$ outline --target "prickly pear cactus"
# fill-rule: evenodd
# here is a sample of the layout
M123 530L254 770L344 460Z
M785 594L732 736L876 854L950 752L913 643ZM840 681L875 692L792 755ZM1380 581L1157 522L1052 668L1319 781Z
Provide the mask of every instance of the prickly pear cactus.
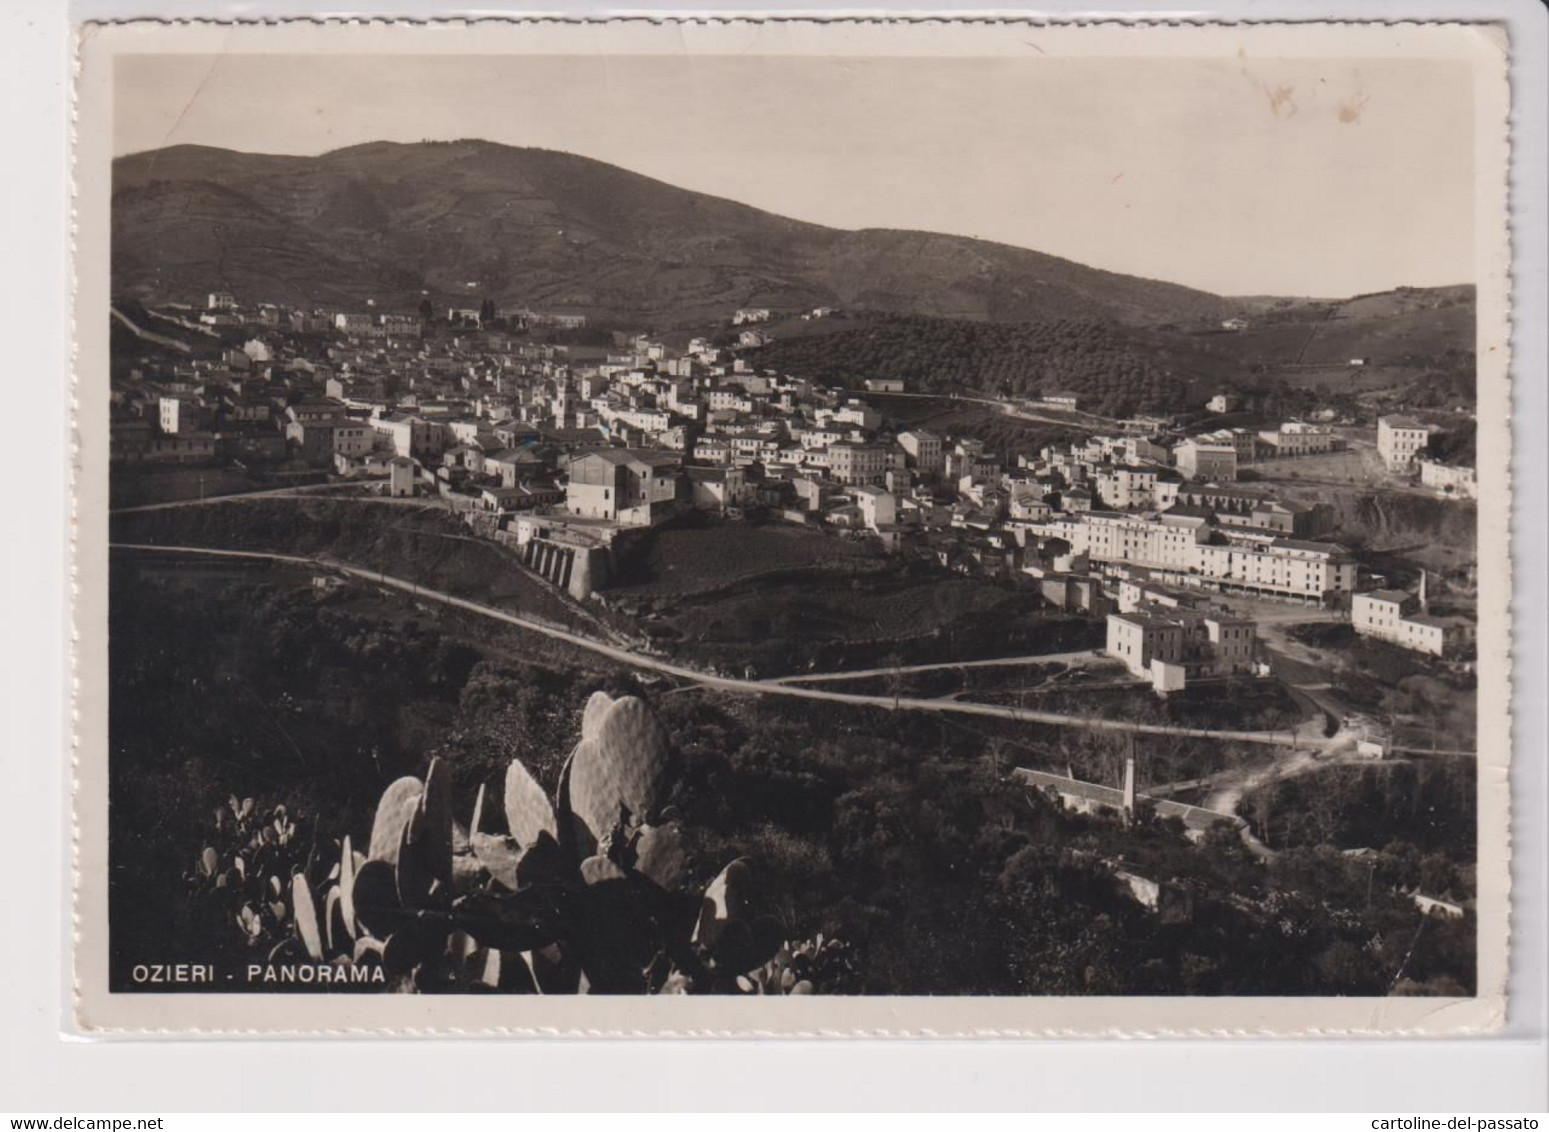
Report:
M635 856L634 869L665 889L670 891L676 888L685 873L685 858L681 832L675 823L662 826L644 826L634 846Z
M486 789L484 784L480 783L477 791L471 819L468 828L468 834L470 838L474 835L483 831L483 812L485 801Z
M558 836L558 826L553 808L542 788L520 761L513 760L507 768L504 787L504 803L509 830L518 843L525 848L536 842L540 834L546 831L552 836Z
M349 835L345 835L342 842L337 886L340 896L340 910L343 921L352 935L356 930L356 917L354 905L354 887L357 864Z
M379 802L373 823L368 852L369 859L395 864L406 826L417 812L424 787L418 778L407 776L392 782L384 792Z
M325 954L318 921L316 906L304 874L298 873L292 877L291 892L291 909L297 933L309 957L315 961L321 960Z
M470 837L471 848L478 862L494 880L509 890L514 891L519 887L518 868L522 855L521 846L513 839L494 834L476 833Z
M694 943L707 947L713 947L721 933L729 923L742 920L747 913L749 893L752 881L751 870L745 858L738 858L727 865L710 884L704 895L700 916L692 938Z
M453 835L453 809L450 770L444 760L435 757L428 768L418 810L408 827L407 843L421 858L426 872L434 879L449 885L452 879Z
M583 739L576 750L570 778L570 804L574 813L584 822L594 841L602 841L618 822L622 808L637 824L651 819L660 803L669 760L669 745L665 731L648 706L637 697L627 695L596 711L595 736ZM587 706L591 713L595 697Z
M450 767L434 758L423 781L408 776L390 784L376 806L368 853L360 853L347 835L337 843L337 862L318 838L305 839L280 805L264 817L248 798L216 810L217 848L202 852L184 879L246 947L277 962L320 962L377 969L393 989L437 993L480 991L511 993L723 993L802 994L829 989L850 966L849 955L832 944L789 943L782 920L769 914L746 858L730 862L704 892L696 917L680 817L666 801L669 748L664 729L641 699L597 694L587 703L580 741L562 768L554 805L521 762L508 766L503 799L511 834L487 832L488 787L481 784L467 831L453 821Z
M583 710L581 733L583 739L595 738L599 732L603 718L615 702L608 693L600 690L592 693Z
M356 870L352 890L352 904L355 912L357 928L362 934L382 938L390 933L401 905L398 896L394 865L382 860L369 860Z

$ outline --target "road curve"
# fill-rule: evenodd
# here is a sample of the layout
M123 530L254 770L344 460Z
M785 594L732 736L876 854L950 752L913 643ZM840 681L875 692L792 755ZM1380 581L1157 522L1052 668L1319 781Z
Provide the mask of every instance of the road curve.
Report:
M111 509L110 516L161 511L226 503L283 499L308 499L313 494L353 486L385 483L384 478L359 479L352 484L326 483L289 486L135 505ZM427 498L340 494L320 497L330 501L400 505L445 510L445 505Z
M1063 664L1069 666L1082 666L1097 662L1116 666L1118 662L1104 655L1098 655L1089 649L1057 653L963 661L950 661L834 672L803 674L766 678L762 684L807 684L899 675L907 675L941 670L1028 666L1043 664Z
M971 715L1074 728L1125 733L1168 735L1281 747L1308 749L1326 747L1326 741L1299 739L1294 732L1213 730L1113 720L943 699L922 699L835 692L797 685L777 684L719 676L600 642L592 638L439 591L428 589L411 581L330 559L254 551L112 542L109 549L180 555L259 560L333 571L502 622L578 647L628 666L649 670L699 685L741 694L782 696L896 710Z

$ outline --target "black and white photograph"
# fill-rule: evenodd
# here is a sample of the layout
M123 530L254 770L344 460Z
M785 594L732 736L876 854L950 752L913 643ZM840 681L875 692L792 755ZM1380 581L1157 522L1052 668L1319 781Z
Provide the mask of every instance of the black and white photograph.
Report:
M817 30L638 30L613 45L558 27L524 44L362 29L304 29L103 29L85 44L84 231L101 255L82 261L81 455L82 583L103 602L89 618L78 821L93 832L81 867L86 1025L220 1030L229 1016L282 1032L348 1019L512 1030L590 1026L609 1003L643 1029L892 1029L868 1008L925 999L944 1032L1165 1030L1220 1003L1222 1026L1286 1030L1490 1029L1503 1019L1508 713L1507 419L1501 46L1481 27L1164 28L896 29L869 45Z

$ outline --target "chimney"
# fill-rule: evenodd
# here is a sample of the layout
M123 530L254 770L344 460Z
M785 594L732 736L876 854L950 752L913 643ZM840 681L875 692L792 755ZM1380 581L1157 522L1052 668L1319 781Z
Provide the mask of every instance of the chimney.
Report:
M1428 573L1426 569L1422 568L1421 570L1418 596L1421 613L1428 613L1428 600L1427 589Z
M1135 812L1135 757L1131 755L1126 758L1123 792L1123 805L1125 816L1132 819Z

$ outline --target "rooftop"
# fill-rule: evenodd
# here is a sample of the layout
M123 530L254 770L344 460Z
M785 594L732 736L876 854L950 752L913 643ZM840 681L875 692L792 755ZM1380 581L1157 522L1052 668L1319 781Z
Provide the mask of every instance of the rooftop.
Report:
M1355 595L1364 599L1396 603L1403 603L1414 596L1406 591L1393 589L1380 589L1366 593Z

